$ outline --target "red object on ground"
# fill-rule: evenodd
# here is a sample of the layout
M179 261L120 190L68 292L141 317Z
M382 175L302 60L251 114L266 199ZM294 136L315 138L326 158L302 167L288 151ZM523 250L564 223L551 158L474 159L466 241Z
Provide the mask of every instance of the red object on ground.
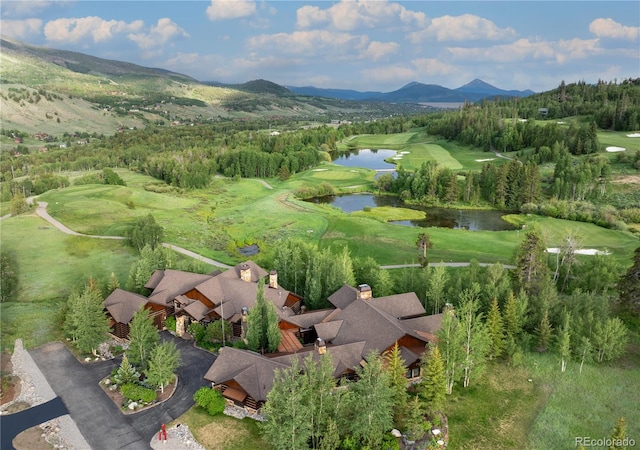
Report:
M166 425L163 423L161 427L162 428L162 432L164 439L164 441L166 441L168 440L167 437Z

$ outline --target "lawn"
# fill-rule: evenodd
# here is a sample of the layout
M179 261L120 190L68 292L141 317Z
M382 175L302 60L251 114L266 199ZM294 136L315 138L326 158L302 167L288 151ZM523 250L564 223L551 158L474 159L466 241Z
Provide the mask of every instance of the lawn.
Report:
M73 290L82 286L91 275L104 285L113 271L123 285L126 280L130 266L136 258L135 252L118 241L86 238L65 235L31 212L25 215L2 220L2 248L14 252L17 260L19 285L15 297L1 305L2 319L1 334L3 347L12 346L16 337L22 337L27 347L38 345L51 341L55 316L60 304ZM35 322L38 326L32 327Z
M170 424L183 423L187 425L200 445L209 450L253 450L258 448L262 450L269 450L273 448L261 439L257 421L247 418L240 420L224 415L210 416L201 407L195 406L191 408L176 421Z
M637 388L640 382L640 372L636 367L630 368L602 365L585 365L582 374L578 373L578 363L571 360L565 373L560 373L560 362L554 354L526 354L523 366L515 368L505 363L492 363L485 374L465 389L458 385L447 401L446 411L449 419L450 449L524 449L539 450L576 448L575 436L590 436L595 439L608 437L619 417L624 416L627 422L627 435L637 440L640 435L640 392Z
M604 131L602 130L597 133L599 141L602 147L615 146L625 148L627 152L632 152L636 150L640 150L640 137L628 137L627 135L633 132L624 132Z

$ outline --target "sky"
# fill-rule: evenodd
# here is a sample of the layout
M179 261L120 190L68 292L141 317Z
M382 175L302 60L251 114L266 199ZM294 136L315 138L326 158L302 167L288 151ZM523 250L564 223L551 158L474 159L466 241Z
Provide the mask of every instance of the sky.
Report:
M0 31L2 35L34 45L80 52L103 58L125 61L148 67L157 67L185 74L201 81L236 83L262 78L284 85L391 92L412 81L455 88L479 78L502 89L530 89L537 92L553 89L562 81L591 83L640 77L640 1L395 1L389 0L287 1L221 0L195 1L160 0L124 1L63 0L53 1L2 1L0 5Z

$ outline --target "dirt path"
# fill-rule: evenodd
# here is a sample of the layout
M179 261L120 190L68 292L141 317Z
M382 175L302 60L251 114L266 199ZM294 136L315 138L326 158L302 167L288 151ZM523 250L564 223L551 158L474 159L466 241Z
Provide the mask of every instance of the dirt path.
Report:
M82 234L70 229L57 220L52 217L46 210L48 203L46 202L38 202L38 206L36 209L36 214L54 226L59 230L66 234L83 237L103 239L124 240L125 238L121 236L106 236ZM227 269L232 267L223 263L203 256L191 251L175 245L167 243L162 243L163 247L172 249L177 252L214 266Z
M264 180L260 179L254 179L264 185L267 189L274 189L269 183Z

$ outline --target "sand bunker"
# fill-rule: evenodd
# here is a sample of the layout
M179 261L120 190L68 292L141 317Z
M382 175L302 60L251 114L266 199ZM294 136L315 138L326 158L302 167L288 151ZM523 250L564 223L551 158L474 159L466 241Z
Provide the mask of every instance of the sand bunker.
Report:
M564 121L558 121L555 123L560 124L566 124L566 122Z
M313 171L317 172L326 171L329 169L325 168L320 168L318 169L313 169Z
M636 137L640 137L640 133L633 133L631 134L627 134L627 137L636 138Z
M580 249L575 251L576 254L587 255L608 255L611 253L607 251L603 251L595 249ZM556 254L560 253L560 249L558 248L548 248L546 249L547 253Z
M410 154L410 152L408 151L401 151L400 154L403 155Z
M621 152L626 150L626 149L622 147L610 146L608 147L606 147L606 151L609 152Z
M392 159L397 160L403 159L402 158L401 154L400 156L396 156L392 157Z
M496 158L488 158L486 159L477 159L474 161L479 162L485 162L494 160Z

